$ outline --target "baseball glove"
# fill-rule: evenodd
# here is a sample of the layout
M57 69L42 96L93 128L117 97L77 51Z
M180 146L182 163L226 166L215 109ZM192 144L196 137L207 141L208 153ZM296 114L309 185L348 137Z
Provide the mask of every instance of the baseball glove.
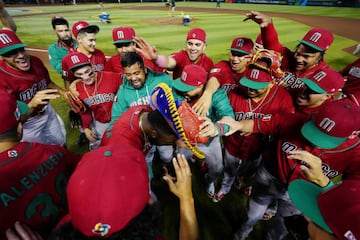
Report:
M266 71L270 73L273 77L277 78L277 79L285 77L285 73L280 69L282 57L280 53L272 50L263 49L258 51L253 55L253 56L249 63L249 66L255 67Z
M188 138L190 143L194 145L198 143L206 143L209 141L208 137L199 137L200 127L201 123L203 123L203 120L199 119L198 115L193 111L189 104L185 101L184 100L178 109L179 116L182 122L185 133Z
M86 111L86 107L83 103L79 98L75 97L70 93L72 92L67 91L64 96L65 96L66 99L71 110L75 112L76 113L81 113Z
M190 133L185 130L183 125L183 121L179 114L178 109L182 102L175 101L171 89L168 85L164 83L160 83L155 87L150 96L150 106L154 109L158 110L166 120L177 135L185 144L197 159L204 159L205 155L196 145L192 144L187 133Z

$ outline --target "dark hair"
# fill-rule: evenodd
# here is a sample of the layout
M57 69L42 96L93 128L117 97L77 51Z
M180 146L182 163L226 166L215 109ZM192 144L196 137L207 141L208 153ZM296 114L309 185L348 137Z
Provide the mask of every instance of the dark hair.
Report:
M136 63L140 65L141 68L143 68L145 67L144 62L142 57L135 52L128 52L123 55L122 54L121 60L121 64L123 68L132 66L132 65L136 64Z
M112 240L154 240L159 233L159 228L161 216L160 206L159 202L155 202L155 203L151 205L147 205L142 212L131 221L128 224L125 228L119 231L114 233L105 239ZM59 229L54 229L50 235L47 239L50 240L99 240L105 238L93 237L89 237L85 236L77 230L72 226L71 222L62 225Z
M90 66L91 67L92 66L90 62L89 63L85 63L77 66L70 69L72 73L74 73L79 69L84 67L85 66Z
M0 134L0 142L3 141L20 141L20 138L17 130L18 126L17 124L16 126L9 130L5 132Z
M164 135L172 135L177 136L173 129L171 128L169 124L161 114L158 110L154 110L148 113L148 119L151 125L156 129L159 134Z
M65 26L69 27L69 24L67 20L63 18L54 18L51 22L53 29L55 29L56 25L67 25Z

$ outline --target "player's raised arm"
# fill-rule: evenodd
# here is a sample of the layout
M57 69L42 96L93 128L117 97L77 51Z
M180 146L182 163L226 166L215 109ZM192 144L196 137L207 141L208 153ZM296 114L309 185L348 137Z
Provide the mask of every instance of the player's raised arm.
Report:
M17 28L17 27L13 19L9 14L5 8L5 2L4 4L3 0L0 0L0 20L3 26L3 28L7 29L11 29L12 31L16 32Z

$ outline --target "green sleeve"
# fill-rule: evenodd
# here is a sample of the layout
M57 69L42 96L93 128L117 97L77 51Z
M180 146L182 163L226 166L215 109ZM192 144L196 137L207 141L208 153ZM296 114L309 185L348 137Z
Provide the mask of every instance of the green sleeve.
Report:
M234 119L234 113L228 97L226 93L223 89L219 89L213 94L212 101L211 114L210 118L215 122L226 116L228 116Z
M122 85L116 95L117 101L113 103L112 109L112 113L111 122L113 122L117 120L121 115L122 113L126 111L129 107L128 103L125 101L123 88Z
M52 67L60 74L62 74L62 60L64 56L68 53L66 49L59 48L55 45L57 45L57 43L55 43L48 48L48 53L49 61Z

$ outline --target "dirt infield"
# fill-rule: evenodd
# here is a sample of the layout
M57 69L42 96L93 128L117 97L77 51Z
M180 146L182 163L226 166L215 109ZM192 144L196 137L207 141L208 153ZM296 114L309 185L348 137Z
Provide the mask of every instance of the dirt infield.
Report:
M360 42L360 35L358 31L353 26L360 26L360 19L352 19L337 17L331 17L308 15L293 14L283 13L267 12L263 11L268 15L274 17L278 17L290 19L313 27L319 27L327 29L337 35L351 39ZM246 11L230 9L215 8L201 8L181 7L177 7L177 11L192 12L226 13L236 14L240 15L245 16ZM148 19L144 21L156 24L181 25L181 19L168 17L164 18ZM126 9L143 10L164 10L164 7L141 6L137 6L131 7L127 6ZM43 60L46 65L48 65L48 58L46 52L38 52L30 51L30 55L31 54L38 56ZM356 45L343 49L343 50L350 53L354 50L355 46Z

